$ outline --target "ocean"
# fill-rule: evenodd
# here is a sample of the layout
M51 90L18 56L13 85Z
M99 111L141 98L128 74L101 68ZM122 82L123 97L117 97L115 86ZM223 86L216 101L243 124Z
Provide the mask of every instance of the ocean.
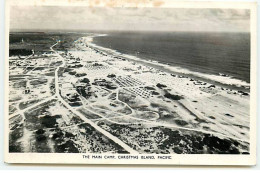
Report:
M179 32L110 32L105 36L95 37L93 41L94 44L107 48L115 50L121 53L135 56L142 59L157 61L161 63L168 64L174 67L180 67L196 73L197 72L204 74L220 75L227 75L231 78L238 79L250 83L250 33L221 33Z

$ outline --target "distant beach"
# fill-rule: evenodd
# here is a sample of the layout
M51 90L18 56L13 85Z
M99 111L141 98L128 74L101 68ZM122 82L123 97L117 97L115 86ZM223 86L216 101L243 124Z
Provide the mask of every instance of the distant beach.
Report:
M171 72L183 74L208 81L214 82L217 84L233 88L238 88L248 90L250 83L250 34L246 33L146 33L134 32L125 33L109 33L98 37L94 37L93 44L98 45L121 56L144 62L155 67Z

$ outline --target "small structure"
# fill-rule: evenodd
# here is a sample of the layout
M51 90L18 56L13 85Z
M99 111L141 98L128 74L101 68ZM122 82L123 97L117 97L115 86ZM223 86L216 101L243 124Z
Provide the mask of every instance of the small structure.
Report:
M30 94L31 91L30 90L28 86L25 90L25 94Z

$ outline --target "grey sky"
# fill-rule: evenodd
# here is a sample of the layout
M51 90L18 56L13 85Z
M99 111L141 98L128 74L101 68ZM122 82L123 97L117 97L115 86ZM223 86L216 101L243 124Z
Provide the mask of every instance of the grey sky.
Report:
M43 30L48 29L61 30L140 30L163 31L200 31L233 32L250 32L250 14L249 10L240 9L185 9L163 8L113 8L69 7L55 7L41 6L37 7L33 6L13 6L10 10L10 29L18 29Z

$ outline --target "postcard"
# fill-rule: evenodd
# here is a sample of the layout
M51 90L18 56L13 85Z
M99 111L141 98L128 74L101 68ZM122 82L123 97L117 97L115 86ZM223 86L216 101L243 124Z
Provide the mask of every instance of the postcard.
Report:
M83 1L47 0L43 1L29 0L7 0L6 5L6 33L5 114L5 163L48 163L71 164L145 164L168 165L256 165L256 60L256 3L250 2L175 2L168 0L139 1L125 0L117 1L107 0L101 1L95 0Z

